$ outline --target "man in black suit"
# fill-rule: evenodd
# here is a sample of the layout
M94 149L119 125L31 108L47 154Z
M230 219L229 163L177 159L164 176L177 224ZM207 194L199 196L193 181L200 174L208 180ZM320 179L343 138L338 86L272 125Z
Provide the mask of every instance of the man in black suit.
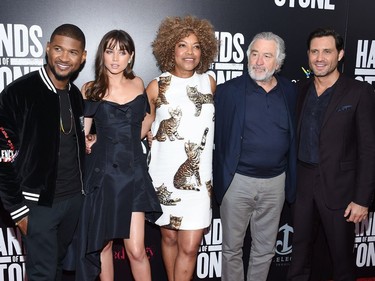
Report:
M369 84L346 77L338 71L337 66L344 55L342 38L335 30L325 29L317 29L311 33L308 39L308 58L310 67L314 74L313 78L299 84L299 94L297 104L297 134L298 152L297 175L297 194L295 206L294 221L293 254L288 276L288 280L299 281L310 280L311 268L312 245L316 235L317 226L321 225L324 230L333 264L334 281L345 280L355 281L355 259L353 251L355 234L354 230L355 224L366 218L373 194L375 185L375 95L374 90Z

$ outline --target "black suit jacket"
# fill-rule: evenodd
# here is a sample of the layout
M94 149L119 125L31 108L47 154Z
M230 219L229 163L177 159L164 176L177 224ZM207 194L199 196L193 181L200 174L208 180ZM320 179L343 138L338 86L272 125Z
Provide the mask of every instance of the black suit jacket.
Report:
M352 79L341 74L334 86L331 99L324 116L319 138L319 170L324 188L324 199L327 206L332 209L343 209L352 201L363 206L369 206L372 200L375 184L375 95L374 90L370 84ZM308 90L314 78L298 83L297 119L298 117L297 138L299 141L302 114ZM297 186L297 192L303 192L303 186Z

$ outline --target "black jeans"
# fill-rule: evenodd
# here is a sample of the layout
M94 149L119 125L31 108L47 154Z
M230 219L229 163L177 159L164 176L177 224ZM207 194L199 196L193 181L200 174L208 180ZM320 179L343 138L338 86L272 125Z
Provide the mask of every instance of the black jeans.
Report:
M62 276L62 270L63 260L76 228L80 214L83 196L79 194L71 198L54 203L52 207L40 206L38 205L30 206L27 235L22 237L26 247L26 273L29 281L46 281L61 280Z

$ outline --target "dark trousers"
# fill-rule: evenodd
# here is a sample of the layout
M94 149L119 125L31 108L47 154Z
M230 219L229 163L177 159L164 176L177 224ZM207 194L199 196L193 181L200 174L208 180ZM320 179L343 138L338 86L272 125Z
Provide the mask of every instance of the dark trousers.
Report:
M30 207L30 211L28 221L27 235L22 237L26 247L26 273L29 281L51 281L56 280L58 281L62 279L62 265L68 246L71 241L76 228L80 213L83 196L80 194L71 198L54 203L52 207L48 207L36 205Z
M310 280L311 274L312 257L313 245L317 235L318 226L322 226L327 240L329 250L333 263L333 277L335 281L355 281L355 259L354 252L355 224L347 222L344 213L345 209L332 210L325 205L323 187L318 167L310 166L302 163L298 163L297 168L297 195L294 213L294 226L293 243L292 262L288 274L288 280L293 281L306 281Z

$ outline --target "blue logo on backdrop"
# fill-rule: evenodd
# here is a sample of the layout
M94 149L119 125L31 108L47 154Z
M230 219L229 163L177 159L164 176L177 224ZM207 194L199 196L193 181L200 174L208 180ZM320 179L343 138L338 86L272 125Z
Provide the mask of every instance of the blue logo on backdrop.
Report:
M293 228L286 223L287 224L285 224L279 228L278 239L276 242L276 253L274 258L273 259L273 263L277 266L288 266L291 260L292 246L292 238Z

